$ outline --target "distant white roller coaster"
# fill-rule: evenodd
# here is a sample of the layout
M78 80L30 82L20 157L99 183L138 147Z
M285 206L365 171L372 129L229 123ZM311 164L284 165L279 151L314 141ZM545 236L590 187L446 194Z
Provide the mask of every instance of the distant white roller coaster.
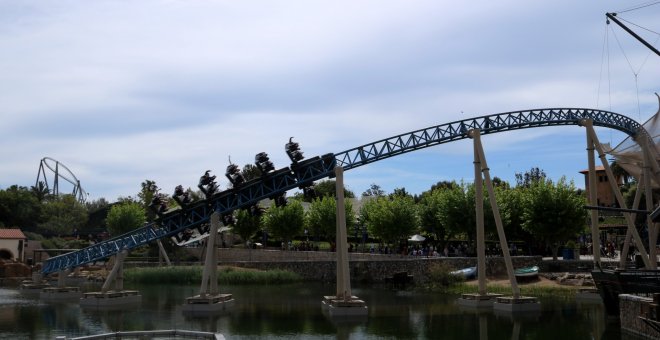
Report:
M39 187L39 183L42 183L51 195L60 195L60 190L59 183L60 179L64 180L72 185L72 190L70 193L76 197L81 203L86 202L87 194L80 184L80 182L70 169L60 162L50 157L44 157L40 162L38 174L36 182L36 186ZM49 176L47 176L46 169L50 170L51 179L49 182ZM69 194L66 191L65 194Z

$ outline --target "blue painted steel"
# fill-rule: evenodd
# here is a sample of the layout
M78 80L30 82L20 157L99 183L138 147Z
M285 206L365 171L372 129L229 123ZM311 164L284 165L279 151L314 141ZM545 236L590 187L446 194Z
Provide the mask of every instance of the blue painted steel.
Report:
M316 157L293 164L291 168L284 168L268 174L267 176L244 183L238 187L220 192L205 200L192 203L184 209L178 209L167 212L155 222L127 233L77 251L49 258L43 264L42 273L46 274L105 259L125 249L129 250L146 244L157 239L178 234L188 228L192 228L208 221L214 210L222 214L254 204L263 199L267 199L297 187L308 185L317 180L334 176L335 160L334 154L327 154L320 157Z
M74 252L53 257L44 262L42 273L46 274L100 260L116 254L123 249L132 249L160 238L175 235L185 230L207 222L214 211L224 214L240 208L254 204L263 199L272 198L291 189L309 186L313 181L334 176L334 165L342 166L346 170L419 149L467 138L469 129L480 129L482 135L499 132L535 127L566 125L579 125L582 120L591 119L594 125L619 130L632 136L644 131L639 123L625 116L611 112L589 109L557 108L520 111L503 113L457 121L399 135L334 154L328 154L293 163L290 168L279 169L262 178L244 183L236 188L220 192L205 200L193 203L183 209L178 209L167 213L156 222L122 235Z
M478 117L439 125L407 133L370 143L335 154L337 165L347 170L412 151L458 140L468 138L468 131L472 129L480 129L482 135L493 133L534 127L568 125L579 125L580 121L586 119L591 119L594 125L618 130L632 136L643 130L641 125L628 117L612 112L591 109L569 108L553 108L510 112Z

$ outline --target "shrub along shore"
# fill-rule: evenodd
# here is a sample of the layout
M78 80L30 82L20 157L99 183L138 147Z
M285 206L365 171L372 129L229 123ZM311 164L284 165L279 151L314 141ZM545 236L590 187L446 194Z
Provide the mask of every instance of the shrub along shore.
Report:
M202 279L202 266L172 266L170 267L140 267L125 269L124 274L124 279L129 282L145 284L199 284ZM259 270L228 266L218 266L218 283L223 284L284 284L304 281L301 276L293 272L279 269ZM440 266L432 269L432 284L417 287L416 289L423 289L448 294L478 293L477 281L465 282L459 277L449 275L448 268ZM577 287L563 286L548 283L546 278L541 281L519 284L521 294L525 296L546 297L550 296L554 297L573 298L578 290ZM495 282L488 282L487 289L489 293L497 293L511 296L511 287L503 279Z
M124 279L129 282L142 283L148 284L153 283L188 284L199 284L202 280L202 266L171 266L169 267L151 267L131 268L124 270ZM223 284L282 284L302 281L302 279L298 274L288 271L276 269L263 271L243 268L224 266L218 266L218 283Z

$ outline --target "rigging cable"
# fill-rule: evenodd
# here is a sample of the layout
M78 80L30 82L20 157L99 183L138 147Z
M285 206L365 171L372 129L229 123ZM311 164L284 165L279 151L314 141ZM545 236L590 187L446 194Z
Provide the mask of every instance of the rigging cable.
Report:
M619 39L614 30L612 30L613 35L620 49L630 68L630 69L634 76L636 89L637 102L638 110L638 115L640 122L641 120L641 106L639 98L638 76L638 73L636 72L623 48Z
M618 11L617 13L623 13L631 11L636 10L647 7L655 5L660 4L660 1L652 1L654 2L650 2L643 4L638 5L637 7L633 7L625 10Z
M605 26L605 30L603 38L603 42L601 54L601 64L600 68L598 85L597 94L597 100L596 107L600 109L600 101L601 87L603 79L603 69L605 64L606 56L607 48L606 50L608 28L609 27ZM608 79L609 81L609 76Z
M657 32L648 28L638 25L630 21L620 17L618 17L620 21L624 21L631 25L632 25L646 31L653 33L657 35L660 35L660 33Z
M652 45L656 45L658 41L659 39L660 41L660 33L642 26L640 26L625 19L621 18L619 18L619 20L624 21L631 25L632 25L641 29L652 33L658 36L656 38ZM639 74L644 66L648 60L649 56L651 55L651 51L649 51L643 63L642 63L637 71L637 74ZM659 3L660 3L660 2L656 2Z
M603 39L602 53L601 60L601 65L599 79L597 102L597 107L600 107L599 100L601 90L600 89L602 82L603 67L605 63L605 60L607 60L607 69L608 91L608 110L610 111L612 110L611 97L610 71L609 52L609 41L608 36L609 30L608 32L609 25L606 24ZM612 131L610 131L610 144L612 144Z

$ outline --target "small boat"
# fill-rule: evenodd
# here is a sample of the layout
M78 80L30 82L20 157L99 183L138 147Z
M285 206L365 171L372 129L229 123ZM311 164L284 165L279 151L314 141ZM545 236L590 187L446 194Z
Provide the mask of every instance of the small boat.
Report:
M539 267L537 266L530 266L532 267L519 268L514 271L514 275L518 278L526 278L537 277L538 275Z
M451 275L461 276L465 279L467 280L469 279L473 279L477 277L477 268L476 266L474 267L470 267L450 272Z

